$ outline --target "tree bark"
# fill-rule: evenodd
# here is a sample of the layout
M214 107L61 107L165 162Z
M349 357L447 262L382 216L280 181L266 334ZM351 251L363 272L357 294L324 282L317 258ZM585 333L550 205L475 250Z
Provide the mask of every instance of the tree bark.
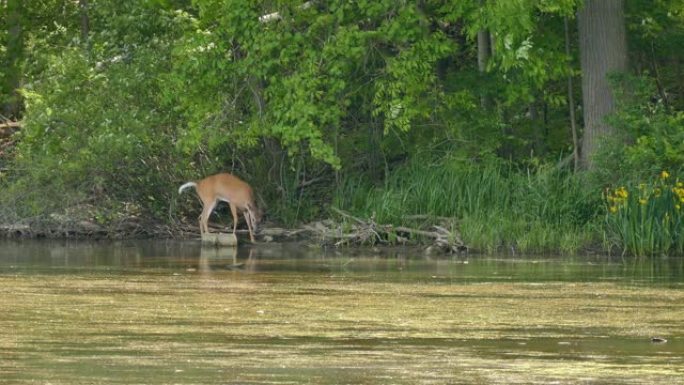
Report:
M590 171L593 167L593 157L599 149L600 143L606 138L614 135L614 130L605 121L605 117L615 110L615 102L608 79L608 74L627 71L627 49L624 10L624 0L586 0L584 8L579 11L578 16L579 38L582 75L582 87L584 122L584 134L582 138L581 161L581 166Z

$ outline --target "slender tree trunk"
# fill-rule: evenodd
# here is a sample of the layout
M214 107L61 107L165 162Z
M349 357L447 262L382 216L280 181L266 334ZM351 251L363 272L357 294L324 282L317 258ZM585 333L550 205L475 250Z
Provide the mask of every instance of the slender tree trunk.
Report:
M667 93L663 84L660 72L655 49L655 41L651 39L651 60L653 72L655 79L657 87L659 93L664 106L665 106L666 110L669 110L669 102L668 98Z
M542 98L538 95L536 95L533 101L529 105L528 109L531 128L532 139L531 148L534 156L540 156L546 152L547 126L545 115L545 104Z
M382 174L384 170L381 162L383 158L382 155L381 145L383 129L380 121L372 117L369 123L368 138L368 174L373 182L380 184L380 182L384 181L387 176Z
M682 70L682 66L681 61L679 57L674 57L674 65L676 69L677 77L679 80L678 95L679 93L680 97L684 96L684 71Z
M79 0L81 32L81 38L83 43L87 43L89 40L90 23L88 10L89 4L88 0Z
M580 162L579 155L579 147L576 123L575 111L574 88L573 75L570 73L567 80L568 94L568 105L573 148L573 156L574 172L578 171ZM568 18L566 16L564 19L565 43L565 51L568 58L570 58L571 53L570 48L570 39Z
M610 73L627 71L627 50L624 11L624 0L586 0L584 8L579 11L578 18L582 79L583 110L584 116L584 134L582 140L581 165L588 170L593 169L592 158L598 150L601 141L605 138L614 135L613 129L605 122L605 117L614 111L615 103L607 77Z
M489 30L483 28L479 30L477 35L478 53L478 69L481 75L485 75L487 65L491 55L491 42ZM485 92L481 94L481 107L484 109L488 109L492 106L488 96ZM479 0L480 8L484 7L485 0Z
M22 0L7 0L6 5L7 13L6 17L7 35L7 40L5 77L2 82L0 90L7 95L2 102L2 114L7 117L12 118L18 118L21 107L21 99L18 90L21 85L21 70L20 66L23 55L24 44L24 40L22 24Z
M484 29L478 31L477 37L478 45L478 69L480 73L485 73L487 64L491 56L490 40L490 36L488 30Z

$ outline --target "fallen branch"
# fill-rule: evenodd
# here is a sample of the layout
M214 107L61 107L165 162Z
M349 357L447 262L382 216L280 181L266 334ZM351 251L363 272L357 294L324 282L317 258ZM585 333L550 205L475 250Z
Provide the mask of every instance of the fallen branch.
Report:
M21 128L22 124L22 122L20 121L7 121L3 123L0 123L0 129L13 128Z

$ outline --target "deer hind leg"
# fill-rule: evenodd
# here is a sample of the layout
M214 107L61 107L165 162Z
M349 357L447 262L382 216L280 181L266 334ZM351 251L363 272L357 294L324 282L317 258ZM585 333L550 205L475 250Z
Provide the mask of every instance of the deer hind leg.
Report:
M253 233L255 230L252 225L253 219L253 214L249 208L248 206L243 213L244 218L247 223L248 228L251 242L254 243L255 241Z
M200 231L202 234L209 233L208 223L209 217L216 205L215 201L210 202L203 202L203 209L201 214L199 218L200 226Z

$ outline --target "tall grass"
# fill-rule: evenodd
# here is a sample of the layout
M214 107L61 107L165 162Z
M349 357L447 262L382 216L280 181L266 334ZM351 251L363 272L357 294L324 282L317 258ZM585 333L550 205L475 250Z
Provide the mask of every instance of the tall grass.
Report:
M464 161L448 160L434 163L414 162L394 172L383 187L374 187L360 179L347 179L337 192L334 202L336 206L363 216L375 215L378 222L413 226L411 217L417 215L441 216L457 218L463 240L471 247L482 251L493 252L503 250L521 252L544 252L557 251L571 253L594 242L596 238L589 225L595 218L600 204L600 196L583 187L582 181L577 176L552 169L531 172L516 169L505 163L495 161L474 165Z

